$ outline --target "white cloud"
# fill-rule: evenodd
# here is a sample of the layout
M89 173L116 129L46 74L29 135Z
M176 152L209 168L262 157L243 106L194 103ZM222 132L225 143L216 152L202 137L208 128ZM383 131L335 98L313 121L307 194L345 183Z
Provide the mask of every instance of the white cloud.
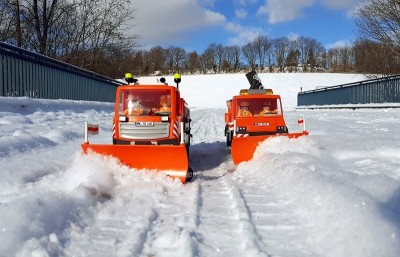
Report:
M165 42L168 42L172 45L184 40L187 33L209 27L218 26L223 25L226 21L225 17L221 14L201 7L196 0L171 0L167 1L153 0L133 0L133 7L135 10L134 14L135 18L132 22L136 25L132 27L133 33L138 34L141 38L141 42L156 42L160 45Z
M253 4L258 2L260 0L233 0L233 2L234 4L239 5L246 6L248 4ZM225 1L227 0L223 0Z
M265 0L265 3L257 10L257 15L264 16L268 16L268 23L273 24L291 21L299 18L303 16L303 10L309 7L320 4L326 8L340 10L344 10L346 14L350 17L353 13L357 5L360 0Z
M333 9L343 9L348 17L353 17L356 10L359 2L364 0L322 0L322 5L328 8Z
M208 7L214 7L216 0L201 0L198 2L202 3L203 6Z
M233 0L234 4L239 5L246 5L246 1L244 0L234 0L234 2Z
M237 9L235 12L236 17L243 19L244 18L247 16L247 11L245 9L241 8L242 9Z
M337 41L331 44L326 45L325 48L327 49L343 47L350 47L352 44L352 42L348 40L340 40L338 41Z
M258 15L268 15L268 23L272 24L294 20L302 16L303 14L302 12L305 8L313 6L315 4L315 0L294 0L296 1L290 0L266 0L264 5L259 8L257 12Z
M300 36L300 35L296 33L290 32L287 36L288 39L292 41L293 41L297 40Z
M239 25L241 24L228 23L225 28L228 31L235 34L235 36L228 39L228 44L226 45L237 45L242 46L250 42L260 35L265 35L267 34L263 29L254 27L246 27Z
M352 9L356 6L359 1L360 0L322 0L322 5L332 9Z
M245 27L241 25L228 22L226 17L220 13L212 11L202 6L211 5L215 2L211 0L195 1L197 0L170 0L166 1L152 0L133 0L134 12L135 18L133 22L136 25L131 29L140 36L140 43L145 44L144 48L148 49L156 45L181 45L181 43L188 39L188 33L217 27L234 36L226 39L225 45L237 45L241 46L251 41L257 36L267 34L261 28L251 27ZM242 8L236 11L236 16L244 18L247 16L246 9ZM259 0L246 0L241 2L242 4L251 3ZM214 42L210 38L208 42Z

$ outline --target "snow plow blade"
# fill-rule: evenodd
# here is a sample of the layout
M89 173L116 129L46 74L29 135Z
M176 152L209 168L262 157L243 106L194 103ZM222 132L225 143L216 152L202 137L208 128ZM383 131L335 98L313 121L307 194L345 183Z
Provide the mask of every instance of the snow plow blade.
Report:
M155 146L145 145L119 145L93 144L85 143L81 145L85 154L89 153L92 151L99 154L114 157L118 159L124 164L132 168L139 169L157 170L166 174L171 177L180 179L182 183L184 183L191 178L187 179L189 166L187 153L184 145L159 145Z
M285 136L291 138L297 138L301 136L310 134L306 131L301 132L285 134L273 135L258 136L240 137L234 137L232 141L231 150L231 154L233 162L236 165L242 162L251 160L256 149L259 144L260 143L269 138L274 137L281 136Z

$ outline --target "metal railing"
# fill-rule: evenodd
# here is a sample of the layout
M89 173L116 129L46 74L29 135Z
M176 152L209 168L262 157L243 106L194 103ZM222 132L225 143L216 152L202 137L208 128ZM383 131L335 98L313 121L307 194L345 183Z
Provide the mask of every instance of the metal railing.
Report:
M297 106L320 105L349 104L387 103L400 103L400 75L395 75L386 77L339 85L300 92L298 93Z
M117 85L121 83L113 79L64 63L60 61L13 46L0 42L0 96L13 97L18 97L25 96L33 98L81 100L113 102L115 98L115 90Z

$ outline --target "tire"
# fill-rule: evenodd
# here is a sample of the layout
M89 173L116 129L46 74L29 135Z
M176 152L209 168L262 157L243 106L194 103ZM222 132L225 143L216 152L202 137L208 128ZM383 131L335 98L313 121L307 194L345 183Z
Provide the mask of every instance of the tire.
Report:
M186 181L187 182L193 181L192 180L194 176L194 173L192 169L189 167L187 172Z
M231 147L232 140L231 136L231 132L227 132L226 135L226 141L227 147Z
M185 146L188 159L189 159L190 155L189 157L189 150L190 146L191 145L187 144Z

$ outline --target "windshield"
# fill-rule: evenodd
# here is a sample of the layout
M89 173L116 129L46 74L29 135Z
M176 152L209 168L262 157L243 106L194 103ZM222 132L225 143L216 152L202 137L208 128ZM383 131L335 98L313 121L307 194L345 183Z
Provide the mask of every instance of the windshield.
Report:
M120 115L154 115L158 113L171 113L171 94L170 90L147 90L125 90L120 92L120 96L119 111Z
M245 98L241 99L237 99L237 116L255 116L276 115L281 115L281 110L280 99L274 98Z

